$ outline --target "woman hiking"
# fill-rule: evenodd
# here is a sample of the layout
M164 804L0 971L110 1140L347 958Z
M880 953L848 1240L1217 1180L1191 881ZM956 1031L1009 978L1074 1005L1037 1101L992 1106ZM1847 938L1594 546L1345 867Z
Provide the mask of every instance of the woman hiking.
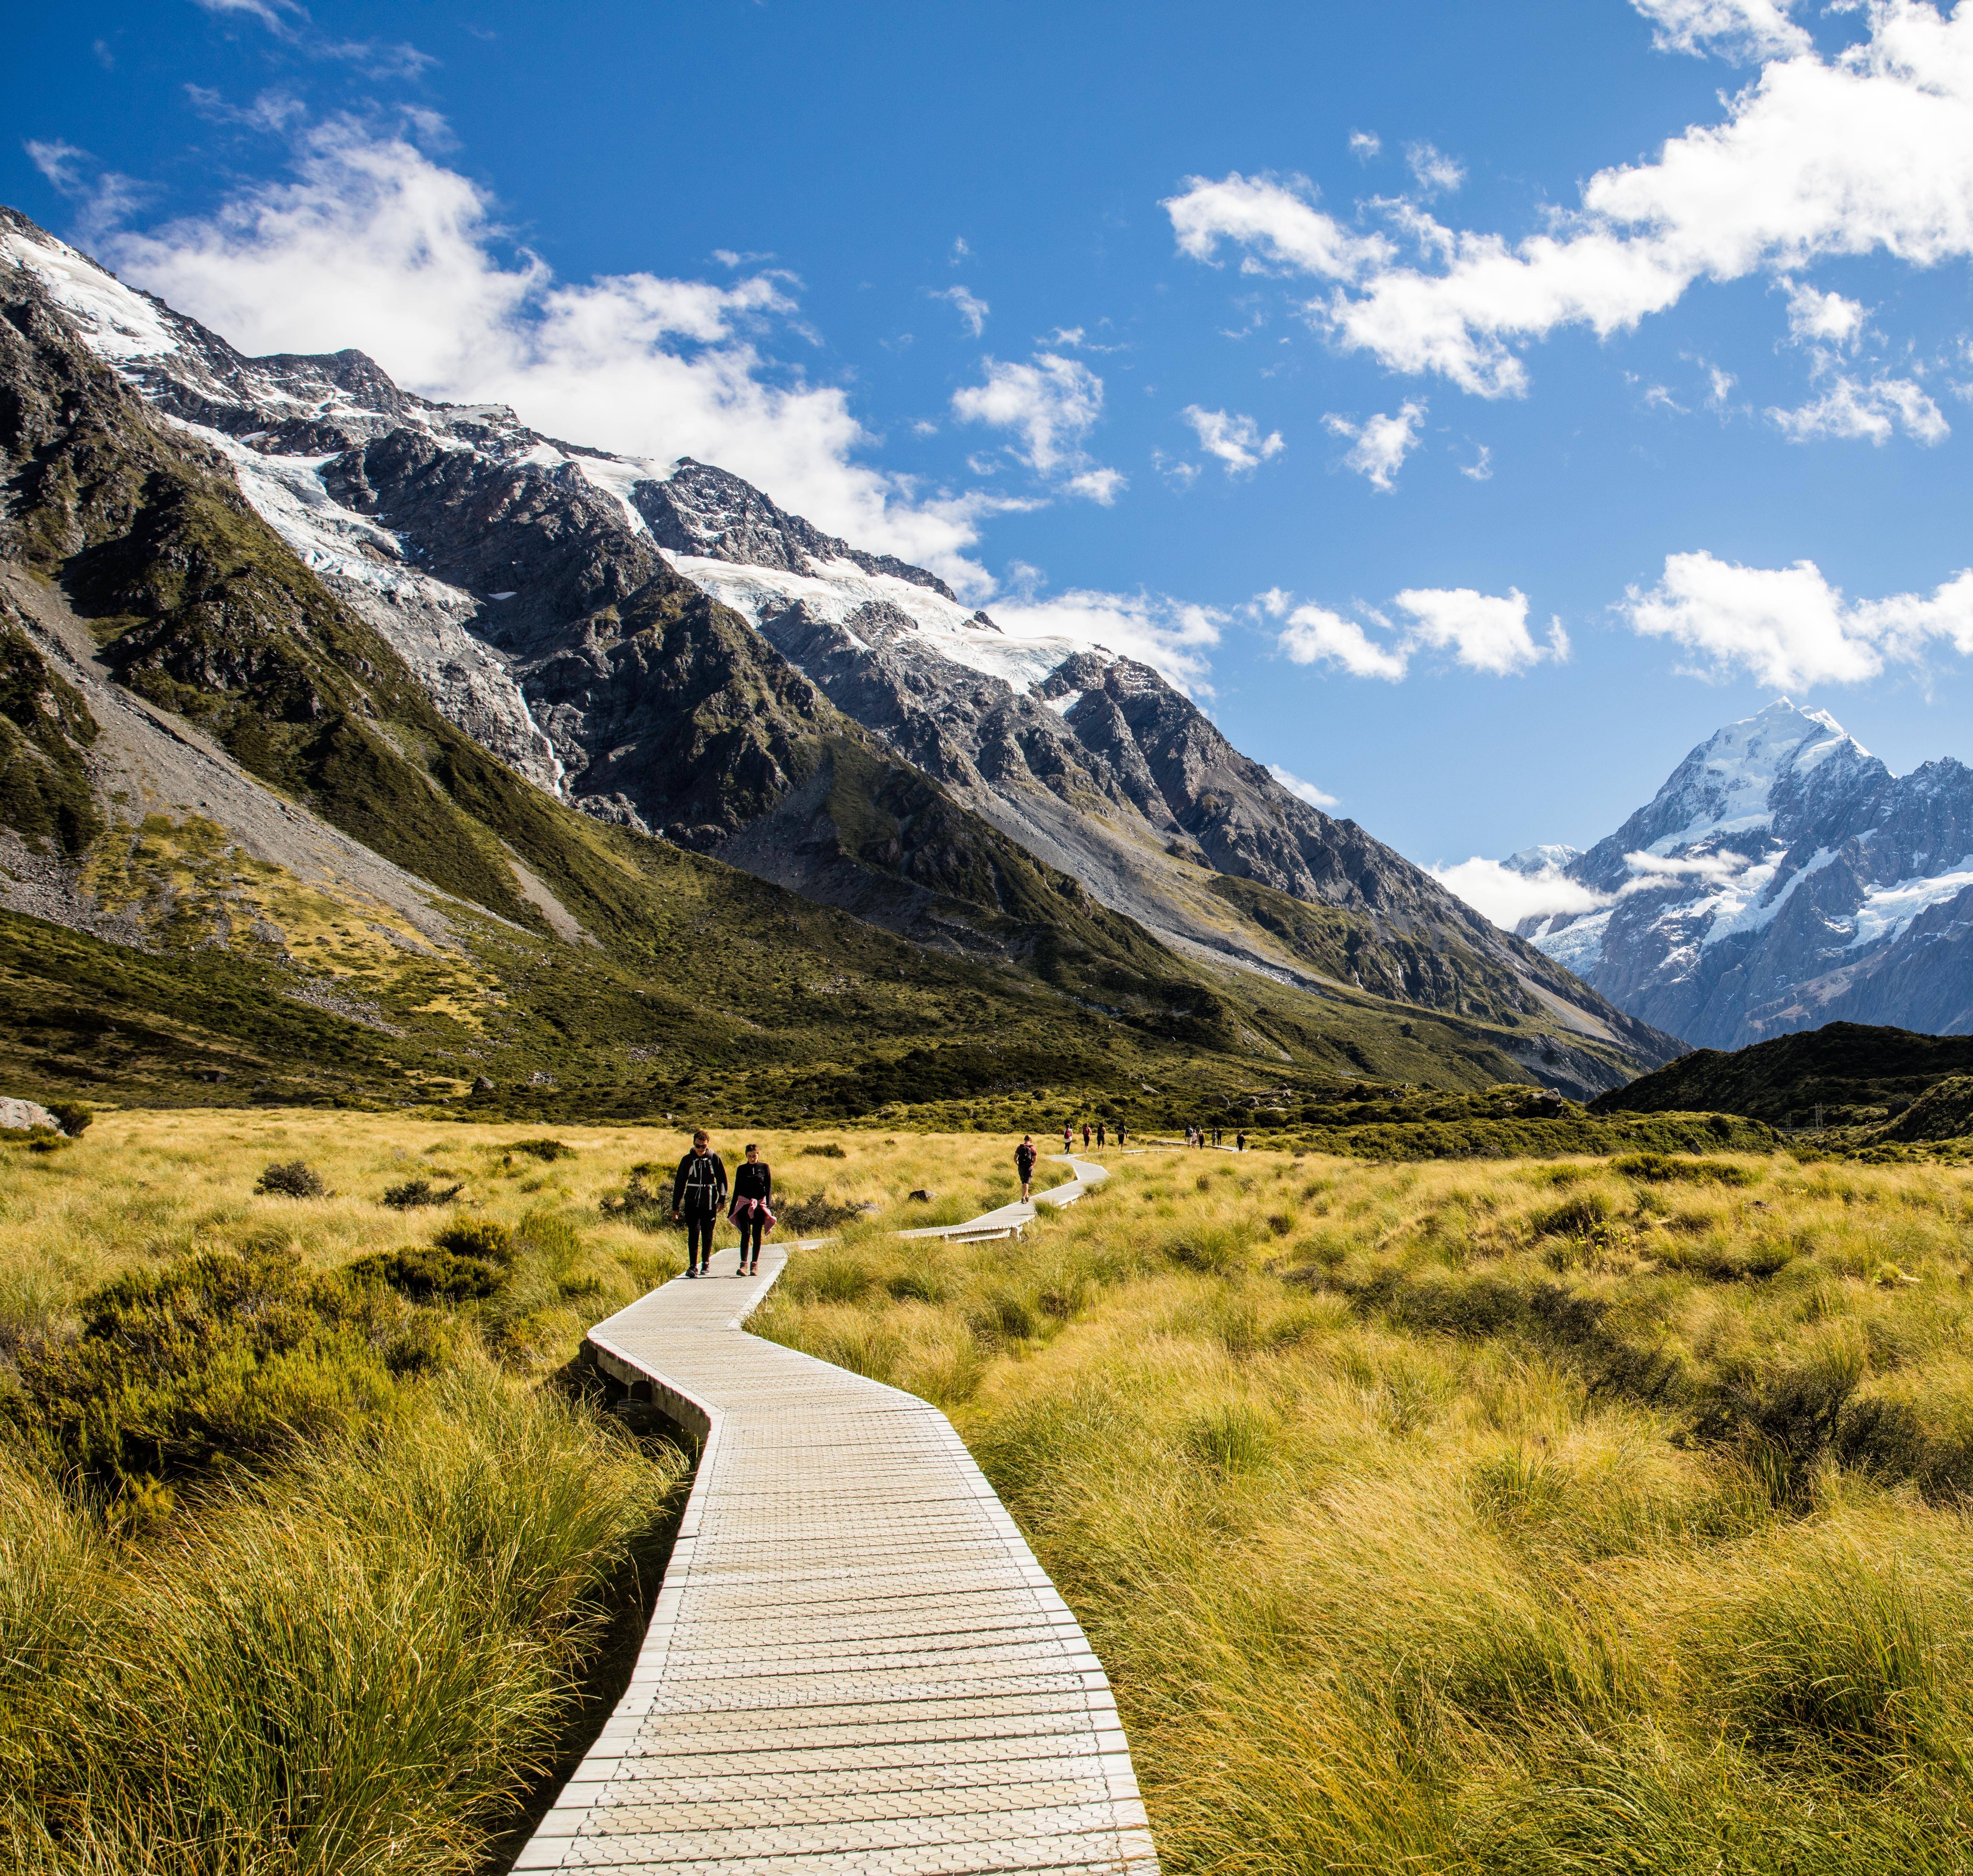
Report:
M760 1158L757 1145L750 1143L745 1148L745 1161L735 1173L729 1216L740 1233L738 1277L757 1273L757 1263L763 1233L773 1228L776 1221L771 1210L772 1180L771 1167Z
M688 1233L688 1278L709 1274L709 1260L718 1212L728 1193L728 1177L721 1158L710 1151L708 1134L701 1129L694 1133L691 1150L680 1160L675 1177L672 1210L675 1223L682 1216Z

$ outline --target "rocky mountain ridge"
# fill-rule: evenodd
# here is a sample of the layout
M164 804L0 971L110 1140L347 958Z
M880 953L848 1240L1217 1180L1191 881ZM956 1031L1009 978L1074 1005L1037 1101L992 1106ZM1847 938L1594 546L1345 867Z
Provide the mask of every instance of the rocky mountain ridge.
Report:
M362 353L250 359L15 216L0 222L0 247L103 362L235 477L240 492L322 584L394 648L440 712L538 788L598 819L718 858L923 942L993 953L1036 862L1089 895L1081 919L1122 917L1185 956L1295 983L1386 997L1497 1026L1500 1045L1540 1078L1589 1091L1675 1049L1469 909L1351 823L1321 816L1232 748L1189 700L1149 667L1072 641L1011 639L930 574L831 538L738 479L703 463L636 461L541 437L499 405L440 405L402 391Z
M1785 699L1722 730L1687 754L1655 796L1613 834L1553 869L1603 902L1594 909L1525 919L1520 933L1628 1010L1701 1046L1728 1049L1837 1020L1947 1034L1973 1031L1973 770L1948 757L1896 777L1824 712L1801 709Z

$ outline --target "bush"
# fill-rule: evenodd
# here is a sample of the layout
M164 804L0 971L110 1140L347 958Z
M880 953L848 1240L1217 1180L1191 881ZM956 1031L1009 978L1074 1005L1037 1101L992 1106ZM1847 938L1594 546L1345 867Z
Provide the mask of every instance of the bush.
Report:
M599 1209L606 1217L619 1218L645 1229L655 1229L669 1220L669 1198L663 1190L653 1190L645 1184L645 1174L654 1169L646 1164L633 1168L627 1184L620 1194L606 1194L599 1202Z
M1530 1216L1530 1226L1533 1236L1582 1236L1589 1235L1608 1220L1611 1215L1609 1203L1600 1193L1592 1190L1575 1193L1550 1207L1538 1210Z
M456 1220L434 1235L434 1246L460 1258L487 1262L506 1269L512 1268L515 1256L515 1234L508 1226L492 1219L473 1218Z
M243 1255L211 1252L120 1278L83 1299L80 1334L38 1338L17 1353L20 1391L5 1406L25 1435L59 1462L111 1484L195 1473L224 1462L258 1464L391 1409L403 1380L430 1372L443 1356L447 1339L442 1319L364 1286L305 1272L286 1252L260 1248Z
M440 1191L426 1177L420 1176L385 1190L380 1203L390 1209L406 1210L447 1204L456 1200L464 1188L458 1184Z
M1611 1161L1613 1170L1649 1183L1685 1182L1708 1182L1739 1187L1753 1185L1760 1176L1757 1171L1729 1161L1676 1157L1660 1152L1647 1151L1619 1157Z
M303 1161L270 1164L264 1170L254 1188L258 1193L306 1198L326 1196L328 1188L319 1174Z
M71 1139L79 1138L90 1125L94 1117L92 1109L81 1104L70 1102L57 1102L51 1105L50 1110L64 1133Z
M536 1138L512 1142L504 1150L509 1153L528 1155L544 1162L551 1163L576 1157L576 1150L565 1143L551 1138Z
M508 1270L491 1259L462 1256L434 1246L370 1255L346 1266L346 1273L358 1282L378 1281L403 1295L421 1301L438 1298L455 1302L491 1296L500 1292L508 1281Z
M843 1147L833 1141L819 1144L806 1146L800 1149L800 1157L815 1157L839 1160L846 1158L846 1154Z
M859 1206L830 1200L826 1192L810 1194L807 1199L787 1206L778 1215L779 1224L790 1236L809 1236L833 1230L863 1215Z

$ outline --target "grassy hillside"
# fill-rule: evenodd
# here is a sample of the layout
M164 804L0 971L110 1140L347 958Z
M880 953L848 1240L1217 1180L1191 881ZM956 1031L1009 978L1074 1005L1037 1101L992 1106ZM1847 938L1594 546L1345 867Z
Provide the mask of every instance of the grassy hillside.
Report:
M1803 1128L1812 1125L1819 1106L1824 1125L1833 1127L1865 1125L1893 1118L1944 1077L1973 1072L1973 1037L1925 1035L1895 1028L1838 1023L1776 1038L1733 1052L1700 1049L1595 1099L1591 1106L1598 1113L1704 1110L1742 1115L1778 1126Z

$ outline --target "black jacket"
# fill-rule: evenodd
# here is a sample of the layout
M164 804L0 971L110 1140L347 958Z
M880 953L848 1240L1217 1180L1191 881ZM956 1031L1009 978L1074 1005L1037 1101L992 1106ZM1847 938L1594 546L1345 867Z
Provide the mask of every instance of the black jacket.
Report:
M704 1215L717 1213L725 1200L728 1180L722 1162L718 1154L709 1152L702 1157L689 1150L679 1161L674 1181L672 1210Z
M765 1162L742 1162L735 1168L731 1192L735 1200L757 1200L772 1206L772 1177L770 1166Z
M1032 1146L1024 1142L1016 1148L1015 1157L1017 1169L1024 1180L1032 1171L1037 1157L1036 1151Z

